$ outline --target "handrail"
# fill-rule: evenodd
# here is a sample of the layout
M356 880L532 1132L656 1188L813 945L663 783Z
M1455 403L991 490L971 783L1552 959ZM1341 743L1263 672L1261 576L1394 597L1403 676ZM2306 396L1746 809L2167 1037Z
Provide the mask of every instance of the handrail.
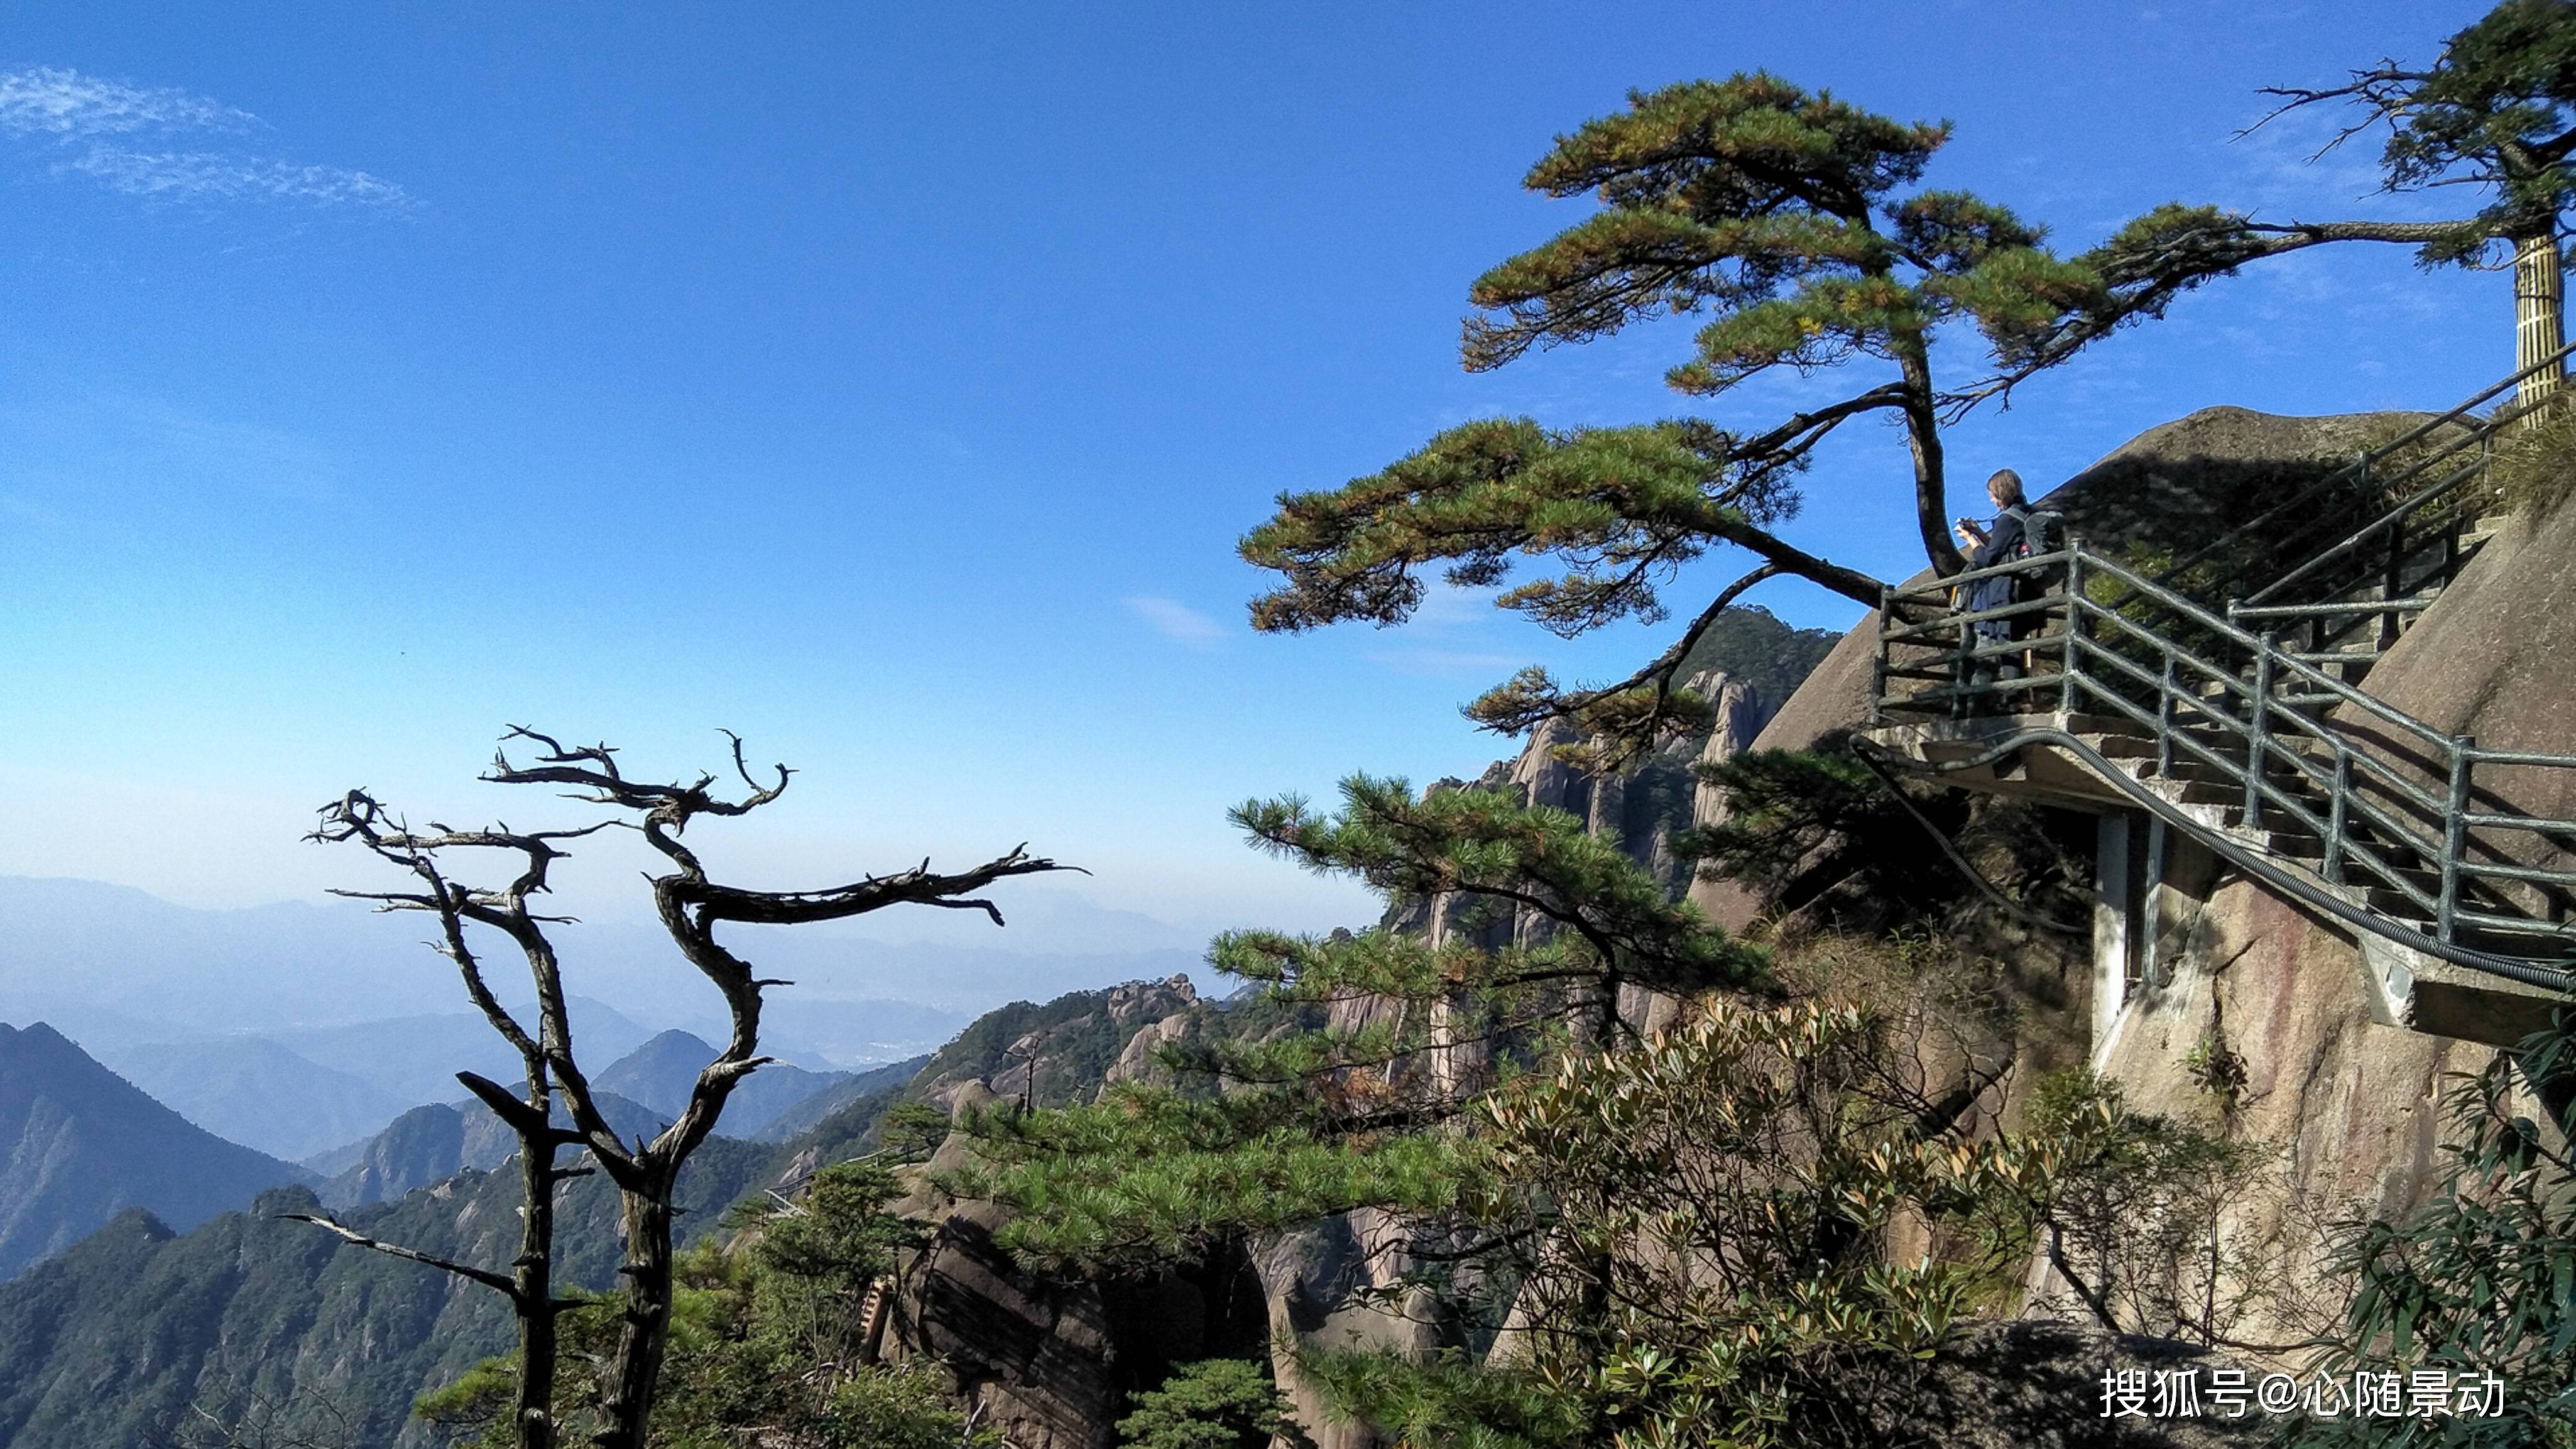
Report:
M2477 970L2566 985L2566 972L2534 966L2496 972L2493 963L2517 959L2458 945L2460 927L2576 937L2576 927L2494 913L2487 899L2515 909L2505 884L2556 888L2576 883L2576 873L2472 858L2470 829L2522 829L2545 835L2576 835L2576 823L2475 809L2474 771L2482 764L2576 770L2576 757L2481 748L2470 738L2438 729L2315 666L2268 634L2257 634L2070 538L2064 548L1884 594L1873 685L1873 712L1888 702L1889 679L1939 677L1899 664L1892 652L1900 646L1958 666L1957 681L1911 692L1911 702L1965 704L1978 697L2042 690L2056 693L2062 714L2100 708L2155 733L2160 764L2185 756L2243 792L2242 818L2248 831L2264 830L2267 810L2322 840L2326 880L2337 885L2356 868L2430 919L2431 934L2334 896L2338 919L2365 918L2377 933ZM1945 609L1951 591L1962 582L2008 575L2067 586L2058 594L1968 614ZM2439 792L2347 736L2344 725L2312 711L2316 704L2367 716L2396 733L2403 750L2420 750ZM2061 620L2059 631L2022 639L1981 641L1972 624L2038 612ZM1980 662L2049 653L2059 656L2055 675L1978 683ZM2097 575L2111 584L2121 606L2144 602L2167 616L2161 627L2132 617L2073 584ZM2229 836L2156 797L2157 806L2214 848ZM2155 792L2082 748L2126 794ZM2115 639L2162 658L2161 672L2113 647ZM2319 743L2332 753L2331 766L2308 758L2294 741ZM2203 652L2211 648L2243 659L2253 678ZM1929 617L1907 620L1908 604L1940 609ZM2209 642L2197 648L2172 633L2178 626ZM2319 793L2305 794L2282 787L2292 777ZM2215 696L2193 693L2205 680L2218 684ZM1955 631L1956 648L1936 642Z
M1919 773L1954 773L1988 766L2034 743L2043 743L2076 756L2148 812L2201 840L2217 855L2275 891L2332 918L2431 956L2472 970L2563 993L2576 993L2576 973L2465 947L2421 933L2314 886L2252 848L2224 835L2208 833L2185 811L2127 775L2080 738L2065 731L2046 726L2017 731L1974 756L1952 761L1918 762L1895 756L1863 739L1856 747L1882 760Z
M2323 564L2356 554L2388 530L2398 527L2421 508L2485 471L2487 460L2481 456L2387 510L2373 520L2324 549L2246 598L2248 603L2260 603L2313 575Z
M2441 428L2456 426L2470 418L2474 410L2538 374L2557 368L2576 355L2576 343L2570 343L2543 359L2512 374L2443 413L2419 423L2396 438L2362 453L2351 463L2331 473L2158 572L2158 583L2169 583L2191 569L2256 536L2260 530L2327 495L2334 487L2368 477L2374 463L2393 457ZM2518 403L2501 408L2488 417L2478 420L2452 448L2416 464L2417 471L2469 442L2487 437L2529 409Z
M2576 770L2576 757L2481 748L2472 737L2441 731L2318 666L2367 666L2459 569L2462 527L2480 503L2468 488L2485 478L2499 432L2532 411L2519 398L2478 417L2476 409L2576 355L2573 343L2319 478L2148 579L2070 538L2059 550L1883 592L1871 690L1873 724L1890 702L1891 680L1931 681L1903 702L1962 711L1979 699L2044 691L2063 717L2094 710L2132 723L2156 739L2156 772L2170 777L2178 761L2242 796L2237 816L2251 840L2185 810L2063 729L2023 725L1981 761L2036 740L2070 751L2121 792L2280 891L2334 918L2460 966L2562 991L2576 991L2576 972L2461 944L2461 929L2558 938L2576 954L2576 923L2565 920L2576 871L2527 864L2474 832L2515 831L2576 850L2576 823L2483 806L2474 778L2479 765ZM2333 514L2310 505L2354 484L2405 497L2338 539L2316 540L2316 526L2275 527L2306 507L2330 528ZM2171 586L2196 566L2254 544L2235 564L2270 577L2219 613ZM2053 598L2025 585L2017 602L1971 612L1952 607L1960 585L2007 576L2061 588ZM2318 886L2265 851L2284 826L2319 841ZM2037 615L2058 621L2056 632L2023 637L1981 636L1976 625ZM2013 659L2028 664L2053 653L2056 674L1980 682L1980 673ZM2394 909L2426 918L2429 935L2365 895L2359 902L2339 893L2356 873ZM2396 738L2366 742L2349 733L2357 716L2377 722ZM2381 620L2376 647L2340 646L2373 617ZM2308 634L2306 649L2282 647L2282 630ZM1945 774L1977 762L1913 763ZM2445 430L2449 435L2411 459L2400 456ZM2536 890L2548 920L2522 912ZM2313 601L2276 603L2296 587ZM2340 559L2361 569L2327 572Z

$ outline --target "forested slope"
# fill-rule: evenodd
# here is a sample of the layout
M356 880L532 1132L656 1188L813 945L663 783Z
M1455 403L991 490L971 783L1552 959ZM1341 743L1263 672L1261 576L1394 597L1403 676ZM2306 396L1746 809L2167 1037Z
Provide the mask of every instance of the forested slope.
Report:
M299 1186L263 1193L248 1211L227 1211L183 1234L147 1212L132 1211L0 1289L0 1443L16 1449L222 1444L224 1432L296 1434L349 1449L414 1449L441 1441L409 1415L414 1398L510 1345L511 1320L500 1296L432 1269L338 1242L312 1226L276 1215L319 1208L311 1189ZM680 1234L685 1243L715 1230L730 1203L873 1149L886 1110L969 1081L1008 1076L1034 1050L1041 1097L1088 1097L1134 1032L1189 993L1144 983L1005 1007L980 1019L935 1059L900 1081L878 1073L864 1091L783 1143L710 1139L682 1175ZM472 1264L505 1263L516 1246L517 1174L470 1168L407 1197L338 1214L366 1234ZM618 1258L614 1192L595 1176L573 1182L559 1214L558 1280L577 1287L610 1287Z

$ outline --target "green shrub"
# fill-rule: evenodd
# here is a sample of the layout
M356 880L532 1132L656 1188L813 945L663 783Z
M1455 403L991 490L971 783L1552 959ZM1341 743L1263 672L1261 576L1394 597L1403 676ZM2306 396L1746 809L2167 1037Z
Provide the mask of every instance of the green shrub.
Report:
M2501 503L2534 522L2548 518L2576 488L2576 408L2562 405L2534 426L2510 434L2497 448L2487 475Z
M2398 1437L2405 1425L2371 1421L2318 1422L2303 1442L2319 1444L2435 1444L2472 1449L2576 1447L2576 1162L2566 1152L2565 1123L2541 1124L2526 1114L2525 1083L2561 1088L2576 1069L2576 1022L2563 1015L2557 1028L2504 1053L2452 1095L2450 1163L2440 1187L2423 1210L2400 1218L2356 1218L2341 1226L2336 1265L2354 1286L2327 1368L2490 1374L2507 1385L2503 1417L2439 1419L2413 1437Z
M1275 1437L1285 1435L1293 1442L1304 1442L1290 1415L1290 1406L1274 1384L1267 1366L1244 1359L1211 1359L1179 1366L1160 1388L1136 1394L1136 1410L1117 1424L1122 1444L1134 1449L1267 1449Z

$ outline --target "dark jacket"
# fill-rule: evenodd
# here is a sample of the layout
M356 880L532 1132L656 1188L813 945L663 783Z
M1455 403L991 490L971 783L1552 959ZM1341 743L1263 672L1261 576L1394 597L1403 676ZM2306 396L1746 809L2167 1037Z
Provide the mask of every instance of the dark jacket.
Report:
M1986 541L1968 554L1968 568L1977 569L2007 562L2019 555L2026 535L2027 510L2017 505L2002 509L1989 526ZM2016 579L2009 574L1971 581L1962 604L1963 612L1973 613L2005 607L2017 600ZM1979 633L2001 637L2011 631L2012 618L1980 621L1975 627Z
M2020 505L2003 508L1989 526L1987 540L1970 554L1968 562L1970 568L1980 568L2009 560L2025 536L2027 510Z

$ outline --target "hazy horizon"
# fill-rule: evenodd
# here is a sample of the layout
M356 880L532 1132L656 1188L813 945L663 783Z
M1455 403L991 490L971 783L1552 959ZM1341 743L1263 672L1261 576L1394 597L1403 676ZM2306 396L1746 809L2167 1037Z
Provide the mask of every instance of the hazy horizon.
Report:
M116 1043L264 1035L418 1016L472 1014L448 962L427 948L428 917L378 913L353 900L207 909L172 904L133 887L72 879L0 876L0 906L11 926L0 938L0 1021L78 1023ZM887 928L739 928L726 938L764 970L797 982L773 991L772 1033L787 1050L815 1049L804 1005L903 1004L934 1009L963 1021L1011 1000L1033 1000L1183 972L1210 988L1220 979L1203 964L1205 940L1177 926L1129 913L1100 911L1073 893L1035 888L1017 903L1037 907L1038 931L983 940L934 929L906 935ZM723 1031L722 998L678 956L655 923L587 922L552 927L571 991L632 1019L645 1030ZM496 994L515 1007L531 1000L523 968L505 940L474 931Z

